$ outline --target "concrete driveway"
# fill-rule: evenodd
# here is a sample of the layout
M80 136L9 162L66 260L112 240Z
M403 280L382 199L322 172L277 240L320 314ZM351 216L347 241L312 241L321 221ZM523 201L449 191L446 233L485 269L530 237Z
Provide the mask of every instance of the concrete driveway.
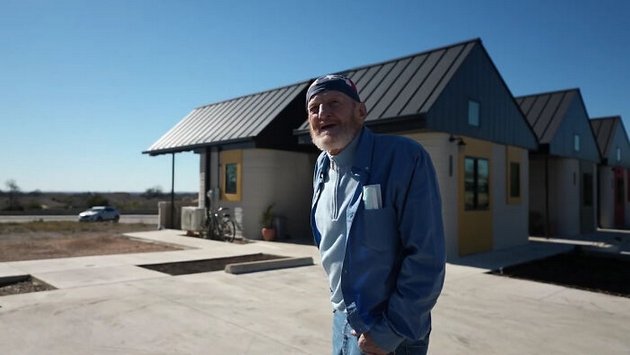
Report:
M141 264L210 258L261 252L289 256L312 256L318 264L317 250L312 246L265 242L238 245L181 236L179 231L167 230L132 234L136 237L189 246L187 250L167 252L0 263L0 276L30 274L60 288L52 291L0 297L0 348L2 353L15 354L329 354L330 309L326 279L319 265L238 275L228 274L222 271L180 276L171 276L135 266ZM433 314L433 327L430 354L630 354L630 299L486 274L487 269L566 250L567 244L532 243L525 247L456 260L447 265L447 277L444 291Z

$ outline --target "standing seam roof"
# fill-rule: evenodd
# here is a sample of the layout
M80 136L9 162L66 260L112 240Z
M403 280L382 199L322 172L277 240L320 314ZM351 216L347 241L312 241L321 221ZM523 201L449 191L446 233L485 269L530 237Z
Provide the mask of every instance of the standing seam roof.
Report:
M546 144L551 142L557 130L560 125L571 102L577 93L577 89L571 89L556 92L517 97L516 100L541 144Z
M621 118L618 116L614 116L612 117L607 117L595 118L590 120L591 126L596 137L597 142L600 153L603 157L607 157L609 155L614 135L617 129L622 128L625 135L625 130L621 125ZM627 140L627 134L626 137Z
M341 72L348 76L356 85L359 91L359 95L369 110L365 121L371 122L380 121L402 117L414 117L428 112L430 108L473 47L481 43L480 38L384 62L351 69ZM306 120L296 131L303 131L309 127Z
M251 138L256 136L275 119L280 112L285 109L308 84L308 81L296 84L204 106L195 109L186 116L143 153L156 154L190 150L200 146Z

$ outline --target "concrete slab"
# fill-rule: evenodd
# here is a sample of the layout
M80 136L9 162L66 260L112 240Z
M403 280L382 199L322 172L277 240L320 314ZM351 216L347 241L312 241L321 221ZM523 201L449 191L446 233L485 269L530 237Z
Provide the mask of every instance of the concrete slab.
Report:
M140 233L136 236L187 244L191 249L183 251L65 259L0 264L0 273L32 271L46 282L54 280L63 288L58 290L0 297L0 348L14 354L326 354L329 350L331 308L326 278L320 265L236 275L220 271L173 277L134 267L141 264L248 254L259 252L295 257L310 257L319 264L318 251L312 246L263 242L241 245L194 239L189 243L175 233L159 232ZM434 312L430 354L630 354L630 299L486 274L489 269L545 254L538 244L504 252L464 258L448 264L445 288Z
M68 288L83 287L104 284L137 280L142 280L154 278L163 278L168 276L163 273L147 269L132 265L120 265L120 266L85 268L74 269L72 272L65 271L37 273L31 274L35 277L57 288Z

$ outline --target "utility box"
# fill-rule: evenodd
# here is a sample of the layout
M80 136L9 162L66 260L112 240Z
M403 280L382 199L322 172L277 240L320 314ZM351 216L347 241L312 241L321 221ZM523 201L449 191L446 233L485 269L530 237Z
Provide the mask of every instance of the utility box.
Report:
M182 207L181 216L181 229L190 232L199 232L204 229L205 215L205 208L201 207Z
M175 203L174 212L172 209L173 207L170 201L158 201L158 229L180 229L181 223L181 203Z

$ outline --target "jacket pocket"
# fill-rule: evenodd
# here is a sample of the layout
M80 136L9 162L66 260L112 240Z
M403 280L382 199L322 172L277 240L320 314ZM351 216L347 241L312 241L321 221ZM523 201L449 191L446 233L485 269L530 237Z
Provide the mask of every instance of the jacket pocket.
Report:
M397 234L396 218L394 209L390 207L385 208L366 210L363 211L364 215L364 235L362 239L363 243L372 249L380 251L390 249Z

